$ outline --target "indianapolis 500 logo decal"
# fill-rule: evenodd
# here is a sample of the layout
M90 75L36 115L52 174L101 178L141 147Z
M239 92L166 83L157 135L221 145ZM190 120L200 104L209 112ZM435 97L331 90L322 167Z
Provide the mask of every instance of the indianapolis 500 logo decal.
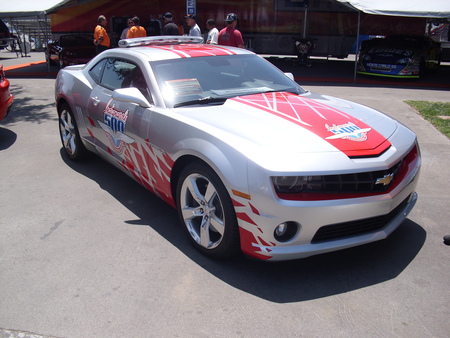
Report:
M104 111L104 121L97 121L106 134L114 151L119 154L123 153L125 145L134 143L136 141L134 139L124 134L127 118L128 120L128 111L122 111L116 108L115 104L111 105L112 100L110 100L107 105Z
M372 128L366 128L362 129L353 123L349 122L347 124L339 125L334 124L330 127L327 123L325 126L326 129L334 134L331 136L325 138L327 139L344 139L353 141L362 142L367 140L367 134Z

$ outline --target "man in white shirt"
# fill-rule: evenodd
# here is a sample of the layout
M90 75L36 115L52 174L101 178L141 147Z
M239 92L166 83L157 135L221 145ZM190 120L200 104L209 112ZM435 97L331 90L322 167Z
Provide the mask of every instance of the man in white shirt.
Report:
M188 26L190 27L189 36L195 36L202 37L200 28L197 23L197 18L196 16L191 14L186 16Z
M219 32L217 28L216 29L216 24L214 19L209 19L206 24L209 31L207 37L206 45L207 44L213 44L217 45L218 43L218 38Z
M126 39L127 37L128 30L134 25L134 24L131 18L130 17L127 21L128 28L127 26L122 32L120 37L121 41L122 39Z

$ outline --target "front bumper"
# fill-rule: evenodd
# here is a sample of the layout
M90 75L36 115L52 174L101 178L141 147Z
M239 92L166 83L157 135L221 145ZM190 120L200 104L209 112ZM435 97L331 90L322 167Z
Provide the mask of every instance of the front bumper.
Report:
M312 243L289 246L261 246L258 248L261 252L265 252L270 256L269 261L289 260L303 258L314 255L322 254L366 244L387 238L391 233L399 227L413 208L418 198L417 193L413 192L408 198L400 210L399 209L394 218L383 227L376 231L365 233L359 235L318 243Z
M420 153L415 154L411 151L411 160L406 167L404 174L399 174L400 182L391 190L383 194L372 194L365 196L350 198L315 200L286 200L277 197L271 189L264 188L263 179L264 175L250 175L251 187L262 187L252 192L250 200L240 199L233 195L233 199L240 229L242 251L249 256L264 260L285 260L296 259L357 246L383 239L390 235L405 219L414 206L417 200L416 188L420 171L421 162ZM297 228L297 232L290 232L289 239L278 240L275 231L280 224L294 224Z
M367 75L387 77L396 78L419 78L420 74L420 66L412 64L413 65L401 65L381 63L359 63L357 69L357 74Z

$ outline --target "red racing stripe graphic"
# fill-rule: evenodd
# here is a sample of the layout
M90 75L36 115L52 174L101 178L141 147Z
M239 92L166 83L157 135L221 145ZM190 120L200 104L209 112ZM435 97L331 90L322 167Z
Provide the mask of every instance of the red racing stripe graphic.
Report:
M242 228L243 227L239 227L239 231L241 240L241 248L244 253L250 256L261 259L262 260L267 260L271 258L271 256L262 254L259 247L257 246L252 245L252 243L256 243L258 242L255 237L254 234L247 230Z
M172 197L170 182L171 166L173 162L168 155L159 151L155 151L155 148L147 140L143 144L136 143L127 146L124 152L124 161L118 163L131 174L136 180L169 204L175 207L175 202Z
M212 46L197 44L199 45L193 44L187 45L181 45L163 46L165 45L157 46L149 46L149 48L154 48L172 52L182 58L198 57L211 56L233 55L237 54L226 49L222 48L218 46Z
M242 220L250 224L257 225L246 213L238 212L236 212L236 214L237 218Z
M231 99L239 102L259 109L275 115L295 123L317 135L350 157L378 155L391 146L390 142L384 138L381 134L361 121L339 110L316 101L293 94L285 92L278 92L276 93L257 94Z

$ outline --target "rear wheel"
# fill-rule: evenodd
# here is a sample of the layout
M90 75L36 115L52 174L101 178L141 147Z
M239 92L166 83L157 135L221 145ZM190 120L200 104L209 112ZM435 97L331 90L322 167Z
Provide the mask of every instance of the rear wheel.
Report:
M72 112L69 106L65 103L66 104L62 104L58 111L60 135L63 147L67 155L70 159L75 161L80 160L86 157L87 151L81 140L76 122Z
M177 204L179 216L189 237L197 249L201 252L209 256L216 258L223 258L231 256L239 252L239 234L237 221L232 202L225 187L217 175L211 168L204 164L199 162L194 162L185 168L181 173L177 189Z

